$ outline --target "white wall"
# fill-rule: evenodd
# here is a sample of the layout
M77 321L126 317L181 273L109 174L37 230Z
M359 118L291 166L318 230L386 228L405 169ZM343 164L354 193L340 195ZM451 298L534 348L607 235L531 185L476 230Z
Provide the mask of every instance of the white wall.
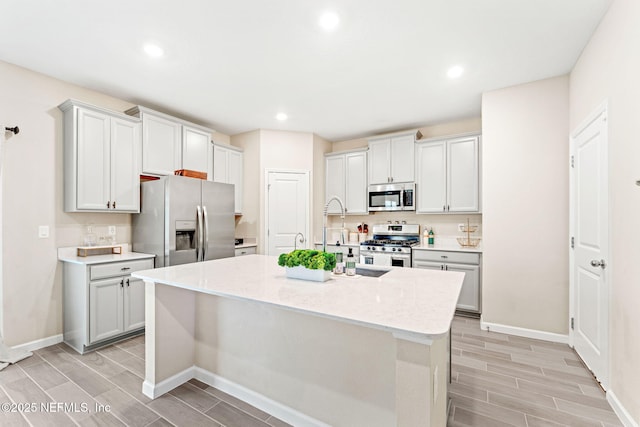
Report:
M607 14L583 52L570 76L570 128L572 132L603 101L608 100L609 112L608 118L609 140L610 249L609 269L611 290L610 323L610 386L615 395L637 423L640 424L640 400L637 395L640 388L640 311L638 307L640 300L640 226L640 188L634 182L640 178L640 144L638 140L640 85L638 78L640 71L640 2L633 0L615 0Z
M483 157L483 305L482 321L559 334L568 334L569 280L568 266L569 148L569 81L568 76L563 76L485 93L482 99Z

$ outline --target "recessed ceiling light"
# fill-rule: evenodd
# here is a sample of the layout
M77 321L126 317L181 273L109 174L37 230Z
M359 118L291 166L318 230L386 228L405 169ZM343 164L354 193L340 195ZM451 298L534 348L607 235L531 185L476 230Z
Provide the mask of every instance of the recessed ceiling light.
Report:
M464 68L458 65L451 67L447 72L447 76L452 79L454 79L460 77L464 72Z
M328 11L322 14L319 19L318 24L326 31L333 31L338 25L340 20L338 16L335 12Z
M144 50L147 55L151 57L156 58L163 56L164 52L162 48L155 44L149 43L148 43L144 45Z
M276 115L276 119L280 121L284 121L287 120L288 116L286 113L281 112Z

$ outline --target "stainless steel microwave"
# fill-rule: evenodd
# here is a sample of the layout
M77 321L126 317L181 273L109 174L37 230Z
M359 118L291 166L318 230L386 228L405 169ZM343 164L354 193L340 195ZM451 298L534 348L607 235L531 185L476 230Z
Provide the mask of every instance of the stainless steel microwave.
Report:
M415 183L405 183L403 184L395 184L373 185L369 186L368 191L368 211L415 211Z

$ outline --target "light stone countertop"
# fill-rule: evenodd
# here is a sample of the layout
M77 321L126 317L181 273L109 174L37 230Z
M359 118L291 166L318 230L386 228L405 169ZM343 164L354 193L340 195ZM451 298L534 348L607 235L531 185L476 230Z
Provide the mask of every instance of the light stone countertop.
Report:
M445 336L449 330L465 273L420 269L385 267L389 272L379 278L360 276L352 277L332 275L332 279L326 282L313 282L286 278L285 269L277 265L277 256L249 255L135 272L132 276L158 283L218 296L267 304L307 314L315 315L368 327L386 330L419 339L436 339Z
M257 243L245 243L241 244L235 245L235 249L241 249L253 247L257 247Z
M58 249L58 258L60 261L78 264L90 265L122 261L127 261L143 259L155 258L155 255L128 251L128 245L124 244L123 247L123 254L96 255L83 257L77 255L77 247L64 247Z

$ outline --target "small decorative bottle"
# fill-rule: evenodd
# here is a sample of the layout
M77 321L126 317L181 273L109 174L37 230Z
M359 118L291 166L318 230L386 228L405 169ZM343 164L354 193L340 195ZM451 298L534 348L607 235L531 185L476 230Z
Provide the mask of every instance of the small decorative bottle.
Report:
M339 251L335 253L336 259L336 266L334 269L334 273L337 274L343 274L344 272L343 252Z
M352 252L352 248L349 248L349 249L346 262L346 275L349 276L354 276L356 272L355 262L355 258Z
M434 244L434 233L432 228L430 228L428 234L428 244L429 246L433 246Z

